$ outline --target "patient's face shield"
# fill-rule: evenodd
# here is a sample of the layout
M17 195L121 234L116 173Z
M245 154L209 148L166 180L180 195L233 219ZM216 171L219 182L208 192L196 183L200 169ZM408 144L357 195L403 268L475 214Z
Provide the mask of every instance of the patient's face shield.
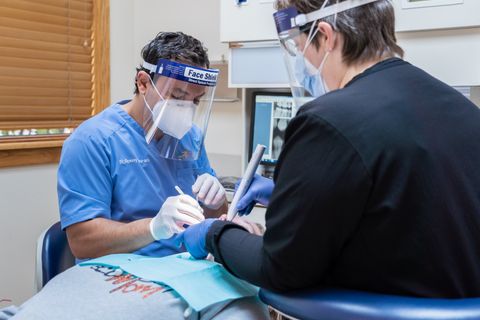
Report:
M143 120L143 126L147 143L154 143L159 151L161 157L177 160L194 160L198 159L207 129L219 71L215 69L206 69L161 58L156 65L144 62L143 67L154 74L151 90L147 90L145 97L145 104Z
M311 77L315 75L316 70L312 70L311 66L306 65L304 58L305 51L311 46L311 42L317 30L318 21L322 19L339 13L354 8L370 3L374 2L379 0L349 0L341 2L333 0L326 0L320 9L306 14L300 14L295 7L289 7L278 11L273 14L279 39L283 53L287 71L289 78L289 82L296 109L315 98L310 91L306 89Z

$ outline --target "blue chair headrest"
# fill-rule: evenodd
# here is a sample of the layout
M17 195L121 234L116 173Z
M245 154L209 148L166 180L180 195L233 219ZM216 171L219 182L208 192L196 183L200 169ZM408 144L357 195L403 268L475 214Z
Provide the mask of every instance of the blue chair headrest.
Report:
M69 247L66 235L66 233L61 229L60 222L57 222L48 229L43 239L42 254L42 282L43 286L51 279L58 274L69 268L75 264L75 259Z
M458 299L436 299L394 296L356 291L332 289L313 290L280 294L262 289L259 294L262 301L285 314L300 319L326 319L349 320L353 319L372 320L411 320L415 319L436 320L465 320L480 319L480 298Z

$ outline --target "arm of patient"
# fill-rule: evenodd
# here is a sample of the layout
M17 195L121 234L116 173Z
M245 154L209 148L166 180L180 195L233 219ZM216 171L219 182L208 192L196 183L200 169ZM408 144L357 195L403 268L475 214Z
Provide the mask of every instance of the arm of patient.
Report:
M109 254L131 252L139 249L149 244L154 241L149 228L151 218L142 219L127 223L115 221L103 218L96 218L91 220L74 224L66 228L68 241L73 254L79 259L92 258L98 257Z
M203 210L204 210L203 215L204 213L205 218L218 218L222 215L227 213L228 209L228 203L225 197L224 203L217 209L211 209L205 206L202 206Z

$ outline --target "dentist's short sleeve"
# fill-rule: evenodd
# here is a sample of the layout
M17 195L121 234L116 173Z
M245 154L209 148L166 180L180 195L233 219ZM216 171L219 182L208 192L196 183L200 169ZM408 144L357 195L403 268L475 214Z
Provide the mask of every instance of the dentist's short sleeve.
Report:
M62 230L73 224L96 218L111 218L111 211L110 207L112 194L112 181L110 171L110 161L109 152L106 144L91 137L72 137L64 143L58 173L58 183L57 187Z
M207 173L211 175L216 177L216 173L215 172L211 167L204 145L202 143L201 151L200 151L198 159L196 161L197 163L196 168L196 175L199 176L205 173Z

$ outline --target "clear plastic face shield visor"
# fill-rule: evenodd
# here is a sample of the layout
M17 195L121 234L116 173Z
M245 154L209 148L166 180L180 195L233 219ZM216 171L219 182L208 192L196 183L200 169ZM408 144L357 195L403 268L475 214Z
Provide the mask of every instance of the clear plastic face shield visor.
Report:
M143 97L145 101L143 120L143 127L147 143L154 144L162 157L175 160L197 160L203 144L208 124L219 71L215 69L206 69L160 58L157 65L154 65L144 62L143 67L155 75L149 88Z
M322 19L339 13L354 8L374 2L379 0L349 0L341 2L333 0L326 0L320 9L306 14L299 14L295 7L289 7L278 11L274 14L274 18L285 62L295 106L297 110L304 104L325 93L326 91L326 86L319 72L323 64L318 67L312 65L304 56L305 52L309 46L313 46L312 42L317 31L318 21Z

